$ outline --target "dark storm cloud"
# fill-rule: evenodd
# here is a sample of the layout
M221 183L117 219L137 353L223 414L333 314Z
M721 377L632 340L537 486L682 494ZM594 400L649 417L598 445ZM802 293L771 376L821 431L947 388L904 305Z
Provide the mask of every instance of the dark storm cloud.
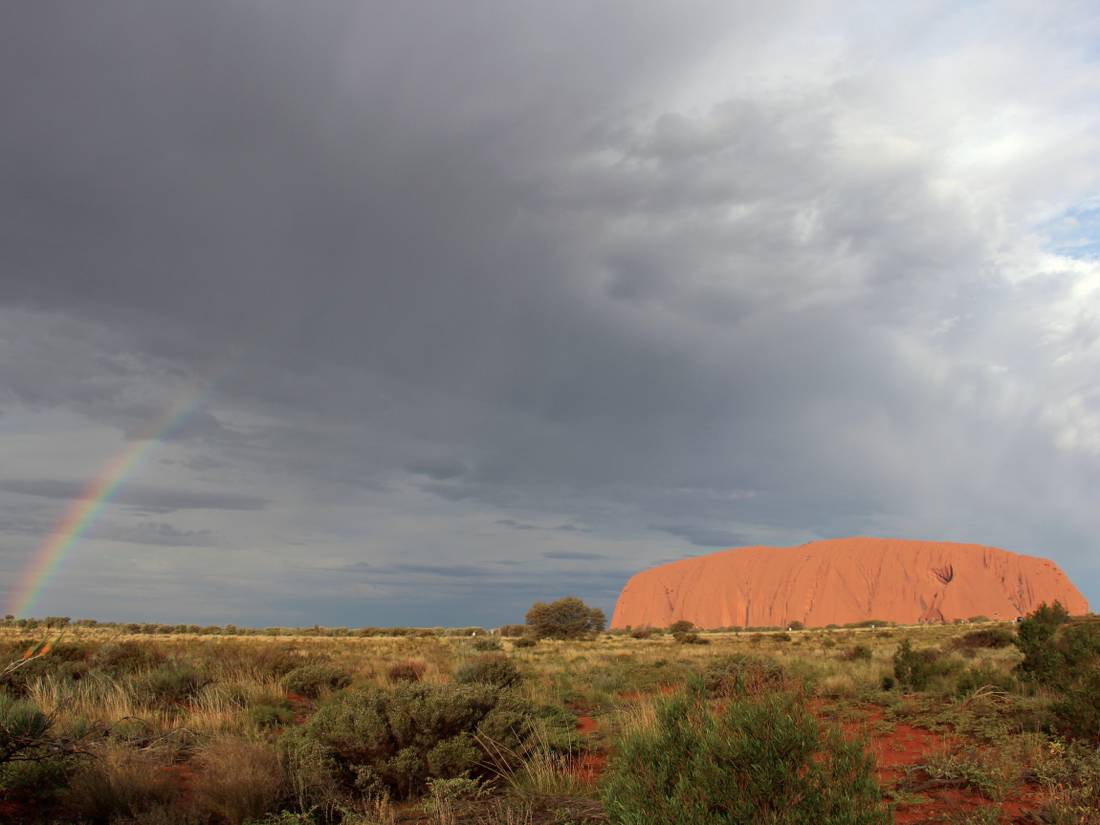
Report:
M653 525L650 529L667 533L683 538L693 545L701 547L714 548L727 548L750 544L743 534L719 528L708 528L703 525Z
M512 519L498 519L495 524L522 531L549 531L571 533L588 533L593 531L591 529L568 523L550 526L545 526L523 522Z
M1087 390L1097 362L1097 323L1076 270L1001 277L1016 250L1002 234L1027 235L1013 204L1061 202L1052 181L1093 180L1088 141L1043 147L1040 185L1024 163L990 175L1022 187L1002 195L972 162L969 123L940 92L916 93L889 31L866 33L817 3L745 8L706 2L686 14L675 4L436 4L428 15L382 4L102 0L93 6L40 0L0 11L0 404L32 434L41 414L62 411L127 438L142 434L197 383L208 387L163 445L164 487L124 485L114 500L139 512L205 509L247 513L195 540L293 548L303 536L337 534L341 547L286 553L331 554L331 571L443 585L500 575L485 558L515 553L521 562L609 559L627 570L661 557L652 542L717 547L869 532L980 540L1044 552L1085 567L1097 520L1085 491L1100 481L1100 399ZM24 448L23 463L0 488L6 497L75 498L82 490L64 464L45 440ZM826 62L797 32L835 29L838 52Z
M177 510L192 510L260 511L270 503L262 498L250 495L226 492L207 492L165 489L130 484L125 486L111 496L111 501L138 510L153 512L169 512ZM88 488L88 483L55 479L0 479L0 491L26 496L74 501L83 498Z

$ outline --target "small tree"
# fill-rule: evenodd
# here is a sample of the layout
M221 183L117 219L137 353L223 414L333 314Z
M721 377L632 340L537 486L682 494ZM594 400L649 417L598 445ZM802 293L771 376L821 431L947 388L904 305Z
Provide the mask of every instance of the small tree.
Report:
M573 639L600 632L606 624L606 619L602 610L589 607L577 597L566 597L550 603L536 602L526 614L526 623L532 635L539 638Z

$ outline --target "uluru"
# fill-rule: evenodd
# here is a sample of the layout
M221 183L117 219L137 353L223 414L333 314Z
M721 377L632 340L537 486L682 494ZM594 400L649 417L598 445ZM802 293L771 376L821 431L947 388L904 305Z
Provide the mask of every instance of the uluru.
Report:
M850 623L875 619L900 623L943 622L980 616L1009 621L1030 612L1043 602L1059 601L1073 614L1087 613L1089 603L1053 561L977 544L862 537L814 541L794 547L743 547L676 561L639 572L628 581L617 600L611 627L665 627L678 620L688 620L700 628L786 626L797 621L808 627Z

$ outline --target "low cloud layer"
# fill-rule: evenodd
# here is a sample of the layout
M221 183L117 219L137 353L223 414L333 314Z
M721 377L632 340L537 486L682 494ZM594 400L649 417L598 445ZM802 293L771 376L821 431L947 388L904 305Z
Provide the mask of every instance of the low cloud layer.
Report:
M644 565L733 544L785 544L858 533L983 542L1056 559L1094 601L1100 600L1095 490L1100 478L1100 208L1100 66L1095 58L1100 15L1079 5L896 6L872 19L831 4L792 2L752 11L721 3L695 5L440 5L428 16L395 7L277 2L103 3L87 9L46 1L0 11L0 95L6 109L0 162L0 570L17 575L87 483L174 410L189 409L131 473L34 607L35 613L242 623L494 623L517 620L531 600L575 593L608 609L624 579ZM193 615L162 615L177 598Z

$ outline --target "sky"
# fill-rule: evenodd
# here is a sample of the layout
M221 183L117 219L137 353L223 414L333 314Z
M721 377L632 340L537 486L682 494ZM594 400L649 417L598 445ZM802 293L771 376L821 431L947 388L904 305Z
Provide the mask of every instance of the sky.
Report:
M1100 8L1093 2L888 3L462 2L38 0L0 8L0 600L8 605L84 490L124 456L139 457L44 579L28 613L120 620L256 625L489 625L518 621L532 601L574 594L609 611L628 576L654 564L729 547L865 534L984 543L1056 560L1095 606L1100 600Z

